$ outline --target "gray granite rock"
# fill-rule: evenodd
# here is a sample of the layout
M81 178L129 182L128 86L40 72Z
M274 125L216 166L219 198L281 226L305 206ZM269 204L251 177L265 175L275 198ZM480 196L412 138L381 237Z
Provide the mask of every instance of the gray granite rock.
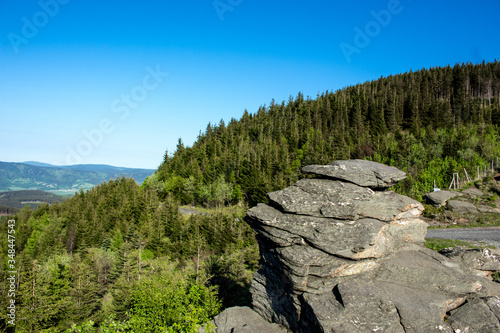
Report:
M440 262L436 260L434 256L427 255L425 250L423 251L401 251L380 260L380 268L370 274L369 277L375 280L389 282L409 286L418 289L464 296L470 294L478 293L483 289L486 282L478 277L466 275L457 270L457 265L449 265L448 261L444 260ZM500 296L500 284L495 294Z
M255 274L250 286L254 311L267 321L277 323L294 332L445 332L450 333L469 328L476 331L497 329L500 312L500 284L473 274L497 268L495 259L488 252L476 258L470 253L446 257L423 246L427 224L419 218L424 208L419 202L385 189L404 177L404 173L371 161L336 161L326 166L305 166L304 171L315 173L323 178L302 180L283 190L269 193L270 205L260 204L248 211L245 219L256 232L261 255L261 267ZM451 197L445 193L437 202L445 202ZM479 305L477 310L472 307L477 301ZM450 314L450 321L445 320Z
M477 208L471 203L463 201L457 200L450 200L446 203L450 209L451 210L455 212L470 213L475 213L477 212Z
M383 222L373 219L361 219L353 221L349 221L281 213L280 211L264 204L259 204L247 212L247 220L256 231L263 229L272 242L282 245L292 245L292 237L288 237L289 244L282 242L283 237L281 231L297 236L301 243L308 244L332 255L352 259L363 259L380 257L388 253L393 245L393 240L390 234L384 232L388 228Z
M353 184L325 179L303 179L288 188L268 194L270 201L284 212L293 214L342 219L373 218L386 222L405 217L419 216L424 208L419 202L391 191L381 192L375 192L368 188L364 188Z
M491 297L489 297L485 298L485 301L488 306L500 322L500 297L494 296Z
M418 289L405 285L388 282L374 281L374 283L380 290L384 292L386 298L395 304L401 323L406 333L447 332L452 333L453 331L444 319L448 311L455 308L460 305L465 301L465 297L456 296L440 292Z
M480 190L474 187L472 187L467 189L466 189L461 192L464 194L466 194L472 196L473 198L478 197L480 197L484 195L484 193Z
M306 295L305 298L311 307L311 312L318 320L319 331L330 332L398 332L413 333L444 332L453 333L452 327L443 319L448 311L464 303L466 297L454 297L445 294L416 289L398 284L362 279L343 282L339 284L330 292L319 295Z
M361 187L351 183L328 180L329 179L304 179L283 190L269 193L268 196L272 203L285 212L303 215L322 217L330 217L340 219L352 219L357 218L358 210L358 203L369 200L373 197L374 193L371 189Z
M358 160L343 160L331 162L327 165L313 165L305 166L302 170L303 172L312 173L317 175L335 179L347 181L363 187L367 187L375 189L381 189L393 186L399 181L406 178L406 174L395 167L387 166L376 162L356 159Z
M462 195L458 192L449 191L443 190L439 190L441 191L436 191L425 194L429 203L438 208L443 206L446 205L447 201L451 198Z
M233 307L225 310L214 318L210 325L215 331L215 333L285 333L289 331L277 324L271 323L265 320L249 307ZM210 328L204 327L197 332L201 333L210 332Z
M468 300L466 304L452 311L448 320L455 332L467 332L496 333L500 332L500 325L498 319L494 314L486 303L480 298L473 298Z
M491 279L493 272L500 272L500 255L489 249L472 249L460 247L456 247L454 248L448 248L440 251L440 253L447 257L453 262L457 263L464 272L468 274L475 275Z
M404 327L401 323L400 317L394 303L372 282L368 280L364 281L349 281L338 285L334 291L317 296L309 296L307 300L312 312L318 320L318 331L327 332L340 332L344 333L359 332L371 332L375 331L401 333L405 333Z

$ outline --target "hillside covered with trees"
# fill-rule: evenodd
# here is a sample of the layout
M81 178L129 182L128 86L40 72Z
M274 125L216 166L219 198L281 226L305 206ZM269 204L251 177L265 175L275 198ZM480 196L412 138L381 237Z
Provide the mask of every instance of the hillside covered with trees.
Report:
M248 207L267 200L265 193L286 187L304 175L299 171L303 165L324 164L337 159L364 158L395 166L407 172L409 177L397 185L395 190L418 199L434 186L447 187L453 173L468 169L470 174L500 156L500 65L499 61L491 63L465 64L405 73L321 94L314 99L301 95L282 102L273 101L252 114L245 111L241 119L209 126L191 147L186 147L180 139L176 151L171 154L167 152L159 169L139 186L132 178L116 178L58 203L45 204L33 211L26 207L11 217L0 216L0 252L2 263L0 274L0 307L7 309L11 253L7 236L10 229L15 231L16 306L16 332L193 332L224 307L249 304L248 285L259 258L254 233L242 219ZM184 204L203 206L204 214L183 215L178 208ZM11 330L5 311L0 313L0 331ZM11 227L7 220L15 220L15 226Z
M36 208L40 205L44 203L51 204L55 202L62 202L63 197L48 192L36 190L26 190L22 191L16 191L0 192L0 214L11 214L17 212L24 207L28 206L32 209Z
M253 204L266 201L266 193L289 185L299 178L301 165L324 164L337 159L367 158L397 167L408 172L410 176L397 190L418 199L433 187L433 179L440 188L448 185L454 172L462 172L465 167L470 173L499 156L498 127L500 123L500 63L496 61L491 63L466 64L413 71L347 87L335 92L326 92L312 99L301 94L280 103L273 100L268 106L262 106L254 115L245 111L240 120L233 119L226 125L223 120L217 125L210 124L191 147L185 147L180 139L174 154L166 152L163 163L156 174L146 181L163 195L171 193L184 203L214 205L245 200Z
M43 206L34 211L26 208L10 219L15 220L15 252L17 291L16 332L63 332L77 332L84 327L91 329L95 324L110 328L112 332L128 329L137 332L155 332L168 328L174 331L188 332L218 312L222 304L226 306L247 302L245 288L257 264L258 256L253 232L241 219L245 208L223 210L203 215L181 215L175 201L169 197L160 201L155 192L140 186L131 178L122 178L107 182L86 192L82 191L61 203ZM8 277L10 253L7 218L3 216L0 225L2 262L1 273L2 308L7 308ZM0 320L0 330L6 331L8 318L2 310Z

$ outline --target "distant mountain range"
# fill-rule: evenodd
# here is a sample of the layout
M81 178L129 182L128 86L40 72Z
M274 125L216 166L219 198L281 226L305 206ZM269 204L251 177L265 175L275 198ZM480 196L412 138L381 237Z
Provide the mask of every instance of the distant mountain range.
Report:
M152 169L141 169L117 167L107 165L87 164L64 166L58 166L39 162L29 161L21 163L5 162L0 162L0 191L41 190L63 195L68 194L72 194L81 189L88 189L108 180L123 176L133 178L140 184L155 171Z

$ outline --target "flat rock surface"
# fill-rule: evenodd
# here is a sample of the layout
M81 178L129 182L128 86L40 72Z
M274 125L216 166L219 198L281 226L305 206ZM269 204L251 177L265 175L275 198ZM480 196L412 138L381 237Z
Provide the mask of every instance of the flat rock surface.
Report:
M302 168L302 172L312 173L321 176L347 181L363 187L368 187L376 189L380 189L390 187L396 184L397 182L406 178L406 174L395 167L388 166L376 162L356 159L357 160L341 160L332 162L327 165L309 165Z
M486 303L497 318L500 322L500 297L493 296L491 297L487 297L485 300Z
M449 200L447 203L448 207L453 211L457 212L470 213L475 213L477 212L477 208L471 203L463 201L457 200Z
M332 217L342 219L353 219L357 217L359 202L370 200L375 193L369 188L364 188L351 183L337 181L333 181L328 179L303 179L291 186L280 191L272 192L268 194L269 199L276 205L280 207L284 212L322 217Z
M439 252L451 260L459 264L462 270L468 274L486 277L491 277L492 272L500 271L500 256L498 255L498 251L494 251L489 249L472 249L460 247L454 247L441 250Z
M472 187L467 189L466 189L461 192L464 194L466 194L471 195L476 197L480 197L484 195L484 193L480 190L476 188Z
M211 323L216 327L215 332L218 333L284 333L288 332L287 330L277 324L270 323L266 321L250 308L248 307L233 307L227 309L215 317ZM199 333L211 332L208 330L204 329L200 329Z
M452 311L448 320L455 332L467 332L496 333L500 332L500 324L494 314L486 303L479 298L475 298L470 300L464 305Z
M370 277L376 280L381 281L389 282L412 287L412 288L445 293L451 293L457 295L465 295L478 292L483 289L483 281L478 277L466 276L457 270L458 265L450 262L446 257L441 256L441 263L438 257L429 256L426 249L422 251L401 251L389 257L382 259L380 268L370 273ZM499 286L497 292L500 292L500 284Z
M461 195L460 193L451 191L441 190L440 191L436 191L432 192L426 194L427 200L428 198L429 203L436 207L440 207L445 205L448 200L454 197Z

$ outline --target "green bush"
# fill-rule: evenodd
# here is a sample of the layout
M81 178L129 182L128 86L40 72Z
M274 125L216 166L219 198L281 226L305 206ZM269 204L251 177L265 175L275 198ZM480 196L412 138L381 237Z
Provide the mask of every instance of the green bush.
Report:
M209 320L220 311L220 303L214 290L206 287L191 279L187 279L170 272L163 272L155 274L144 279L131 291L130 300L130 309L128 313L129 319L128 323L131 331L138 333L143 332L197 332L198 328Z

